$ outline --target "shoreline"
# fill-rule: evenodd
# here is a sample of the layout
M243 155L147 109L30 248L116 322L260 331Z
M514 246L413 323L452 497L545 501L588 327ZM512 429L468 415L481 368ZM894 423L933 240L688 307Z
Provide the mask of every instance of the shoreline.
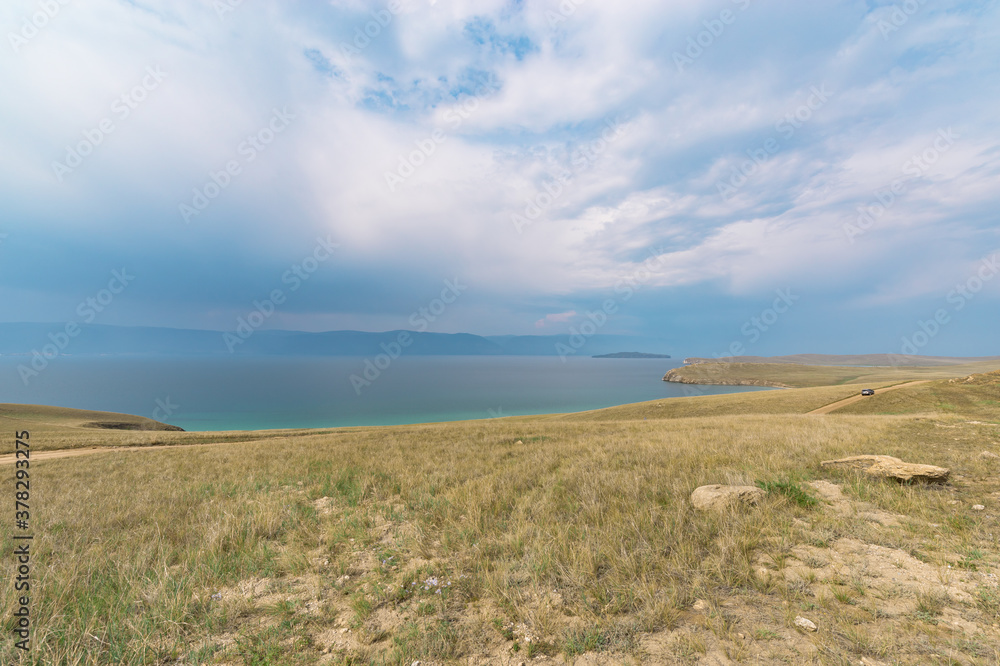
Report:
M683 366L680 368L675 368L668 371L661 380L665 382L694 385L717 386L739 386L784 389L793 388L793 387L783 383L757 379L722 379L715 381L706 381L684 377L680 375L679 371L688 366Z

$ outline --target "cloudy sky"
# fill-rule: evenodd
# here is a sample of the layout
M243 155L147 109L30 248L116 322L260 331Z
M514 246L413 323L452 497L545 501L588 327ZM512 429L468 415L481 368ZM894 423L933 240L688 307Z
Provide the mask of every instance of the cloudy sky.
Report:
M998 354L1000 169L1000 9L997 2L689 0L681 2L570 0L216 1L10 0L0 7L5 43L0 51L0 321L65 322L79 318L79 304L118 290L96 315L94 323L228 329L277 291L282 298L265 327L305 330L412 328L413 313L433 308L429 330L486 334L561 334L599 320L601 332L663 337L681 355L750 353L917 351L932 354Z

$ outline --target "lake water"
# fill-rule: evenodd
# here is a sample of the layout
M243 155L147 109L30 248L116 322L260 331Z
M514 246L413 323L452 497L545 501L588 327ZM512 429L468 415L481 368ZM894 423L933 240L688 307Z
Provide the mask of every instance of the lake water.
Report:
M682 364L672 359L610 359L502 356L404 356L393 361L369 386L352 387L351 374L362 376L365 359L352 357L167 358L163 357L58 357L25 387L16 370L26 357L0 357L0 402L42 404L127 413L151 417L191 430L265 429L398 424L579 411L676 396L762 390L749 387L689 386L661 381L665 371Z

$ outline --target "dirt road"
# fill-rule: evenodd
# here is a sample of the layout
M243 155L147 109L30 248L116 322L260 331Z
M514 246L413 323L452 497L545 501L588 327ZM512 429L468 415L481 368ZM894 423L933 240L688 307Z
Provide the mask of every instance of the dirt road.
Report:
M809 414L827 414L843 407L860 401L873 396L864 396L860 395L860 387L857 395L832 403L806 413ZM875 389L876 395L894 390L926 383L932 380L916 380L892 386Z
M72 449L54 450L31 452L30 461L33 462L89 455L100 453L135 451L149 451L173 449L200 448L223 446L235 442L217 442L215 443L167 445L143 446L95 447ZM16 458L16 454L0 455L0 465L14 464Z

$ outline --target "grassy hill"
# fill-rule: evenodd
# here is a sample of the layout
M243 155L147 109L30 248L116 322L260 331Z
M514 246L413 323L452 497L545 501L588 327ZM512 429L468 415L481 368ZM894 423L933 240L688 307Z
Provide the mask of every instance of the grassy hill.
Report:
M146 447L36 462L32 468L34 654L29 663L6 641L0 648L1 663L409 664L476 663L824 663L985 664L1000 661L1000 589L997 584L1000 498L1000 372L898 389L820 416L805 413L856 393L857 384L656 401L576 414L373 428L233 433L96 430L80 426L95 418L48 408L4 414L9 430L30 428L33 440L76 445L75 435L93 435L87 446L132 443ZM951 468L951 482L940 486L901 485L819 467L821 460L875 452ZM692 509L691 490L707 483L761 484L770 489L761 506L708 514ZM13 628L14 589L8 584L0 594L0 625ZM1 521L0 551L13 551L12 525ZM798 615L816 623L816 633L794 627ZM14 562L5 555L0 572L10 581ZM190 447L149 446L153 444L215 444Z
M49 406L0 403L0 425L8 432L27 429L32 433L32 451L57 451L73 449L165 446L254 441L280 436L313 435L332 431L328 430L296 430L185 432L180 428L144 417L108 412L81 410ZM15 448L13 437L0 440L0 454L11 454Z
M820 366L847 366L916 367L930 367L964 365L983 362L995 365L1000 362L1000 357L946 357L894 354L881 353L873 354L838 355L808 353L800 354L768 357L758 356L736 356L717 358L691 357L684 360L691 364L709 362L740 363L758 364L763 363L794 364Z
M709 362L692 364L670 370L664 377L665 381L694 384L749 385L794 388L848 384L888 384L914 380L952 378L991 371L1000 365L1000 361L989 360L953 365L927 366L868 367L822 365L808 365L792 363L763 363Z
M180 428L144 417L108 412L70 409L50 406L10 404L0 403L0 423L27 424L37 427L68 427L142 431L180 431Z

